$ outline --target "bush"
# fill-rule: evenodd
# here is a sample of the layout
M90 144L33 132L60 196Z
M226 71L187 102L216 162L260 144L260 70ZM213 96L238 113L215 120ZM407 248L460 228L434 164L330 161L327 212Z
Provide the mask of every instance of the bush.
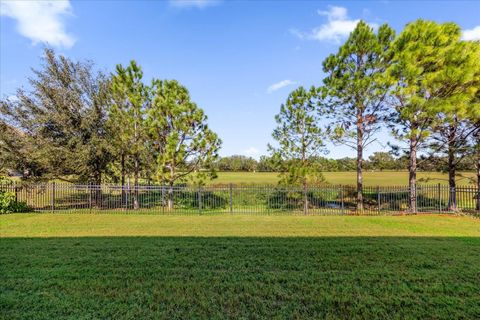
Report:
M267 201L267 207L270 209L291 210L298 209L302 208L303 204L303 196L300 191L294 192L296 191L289 191L281 189L277 189L273 194L271 194Z
M293 191L278 189L267 199L267 207L271 209L291 210L303 208L305 199L304 198L303 191L299 190ZM318 189L307 192L308 208L333 208L340 207L341 195L341 191L325 188L327 189Z
M29 212L32 209L25 203L27 202L16 201L15 198L15 194L11 192L8 192L0 190L0 214L11 213Z
M197 191L183 191L181 192L176 192L174 196L174 202L177 207L184 209L199 209L200 205L199 200L199 195ZM202 210L215 209L223 209L227 207L228 201L222 196L209 191L201 191L201 204Z

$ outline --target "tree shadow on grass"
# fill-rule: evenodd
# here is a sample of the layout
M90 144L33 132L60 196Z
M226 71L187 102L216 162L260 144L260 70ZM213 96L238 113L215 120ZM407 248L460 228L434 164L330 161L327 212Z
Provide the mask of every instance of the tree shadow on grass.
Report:
M3 238L0 242L0 308L5 318L139 318L349 318L416 318L431 319L478 318L480 308L480 237L311 237L270 238L266 237L93 237L73 238Z

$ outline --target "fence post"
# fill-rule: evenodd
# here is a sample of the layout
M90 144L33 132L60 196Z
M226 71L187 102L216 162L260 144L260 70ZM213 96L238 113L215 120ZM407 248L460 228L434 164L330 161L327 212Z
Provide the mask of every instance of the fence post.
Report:
M52 213L55 209L55 182L52 182L51 187L51 207Z
M421 185L419 188L416 182L414 186L415 192L415 209L414 213L417 214L419 209L418 206L418 193L421 188Z
M89 188L89 208L91 212L92 210L92 184L90 181L89 185L88 190Z
M478 188L473 187L474 191L474 195L476 195L476 200L475 207L477 211L480 211L480 188L476 187Z
M437 186L438 202L439 210L441 213L442 209L441 196L441 186L439 182L437 185Z
M198 191L198 206L199 212L201 215L202 209L202 200L201 191L201 187L199 187L197 193Z
M125 193L125 209L128 210L129 203L127 202L129 202L130 190L130 180L128 179L127 185L127 189Z
M377 200L378 210L378 214L380 214L381 209L381 205L380 200L381 202L380 193L380 188L381 187L377 186Z
M341 188L340 194L341 192L341 210L342 214L345 214L344 207L344 187L342 184L340 188Z
M161 200L162 214L164 213L165 209L165 195L164 197L165 189L163 185L161 187Z
M233 213L233 187L231 182L229 185L229 194L230 198L229 196L230 202L229 201L230 208L230 213Z
M304 186L303 191L303 200L304 202L303 206L304 208L303 212L304 210L304 215L307 215L308 213L308 198L307 196L308 192L307 190L308 186Z
M17 184L15 180L13 184L14 186L15 202L18 202L18 195Z

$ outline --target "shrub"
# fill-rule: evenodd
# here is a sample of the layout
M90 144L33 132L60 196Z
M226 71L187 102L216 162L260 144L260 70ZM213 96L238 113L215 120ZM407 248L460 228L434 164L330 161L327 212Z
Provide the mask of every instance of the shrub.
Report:
M15 213L26 212L31 211L31 208L25 203L27 202L16 201L15 198L15 194L11 192L8 192L0 190L0 214L11 213Z
M302 190L290 191L278 189L267 199L267 207L271 209L291 210L303 208L305 199ZM326 208L338 207L340 206L341 196L340 191L332 189L315 189L315 190L307 192L308 208L321 208L328 207Z
M301 192L289 191L281 189L277 189L273 194L271 194L267 201L267 205L269 209L273 209L288 210L298 209L302 208L303 202L303 197Z
M180 192L176 192L174 196L174 202L177 207L184 209L198 209L200 206L199 199L200 201L199 195L197 191L184 191ZM222 209L227 207L228 201L222 196L209 191L201 191L201 205L202 209Z

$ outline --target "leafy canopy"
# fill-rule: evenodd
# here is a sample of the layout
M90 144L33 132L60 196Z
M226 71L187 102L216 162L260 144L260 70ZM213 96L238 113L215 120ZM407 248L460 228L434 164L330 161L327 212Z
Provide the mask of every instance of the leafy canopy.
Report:
M150 140L154 144L156 152L156 177L158 181L172 185L177 182L184 181L190 173L197 172L190 177L200 183L205 178L215 176L212 164L217 159L221 141L218 137L207 125L207 116L191 99L187 89L174 80L153 80L154 95L152 106L147 110L146 119L146 124ZM206 172L201 170L209 167L210 171Z
M325 151L323 139L324 139L324 131L320 128L319 117L317 110L317 102L318 90L313 87L308 91L301 86L288 95L286 103L281 105L280 113L275 116L277 126L274 130L272 135L279 145L276 149L270 145L269 147L278 163L285 166L279 170L285 171L282 182L290 184L304 184L308 181L313 183L323 181L323 177L315 165L315 158Z
M407 25L393 43L390 52L392 56L392 61L385 78L391 89L392 104L395 112L391 121L394 134L399 138L415 138L420 141L430 135L432 126L435 126L434 121L446 123L453 114L464 117L474 113L479 107L471 103L472 97L478 89L479 66L480 62L478 50L478 43L460 41L461 33L459 26L453 23L438 24L432 21L418 20ZM445 116L442 120L436 116L441 113Z
M389 59L387 51L394 36L394 31L387 25L382 25L376 33L365 21L360 21L345 43L341 46L338 52L327 57L323 63L323 70L327 75L324 79L324 86L323 97L327 99L334 125L330 128L335 140L356 149L359 143L363 148L373 140L373 134L380 128L381 112L385 110L384 102L386 97L387 87L380 79L389 64Z
M94 72L92 64L87 62L75 62L63 56L57 56L51 49L46 49L43 59L44 65L40 70L33 70L35 76L29 79L31 91L19 89L16 94L17 100L1 100L0 146L10 154L5 161L14 161L7 164L10 168L21 169L27 178L57 178L65 179L72 174L77 181L100 183L102 174L106 172L108 164L111 160L111 151L105 124L107 119L108 99L108 81L103 74Z

